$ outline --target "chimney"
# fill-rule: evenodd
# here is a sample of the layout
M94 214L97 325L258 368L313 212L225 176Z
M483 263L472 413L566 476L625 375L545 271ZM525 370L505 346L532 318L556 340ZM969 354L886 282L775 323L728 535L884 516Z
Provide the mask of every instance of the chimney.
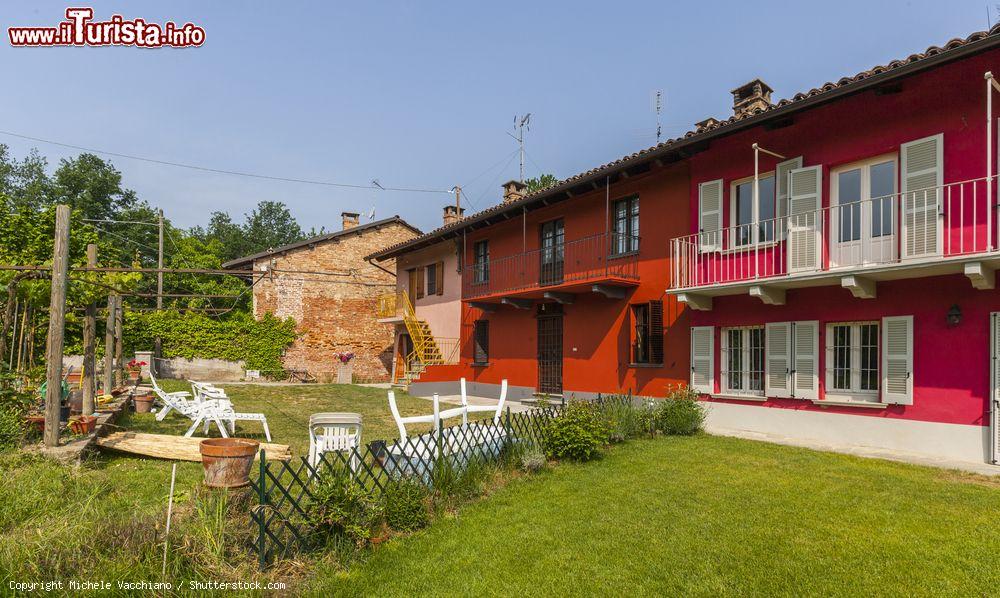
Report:
M706 130L713 128L720 123L718 120L712 117L710 117L702 121L695 123L696 132L700 133Z
M742 118L751 114L758 110L765 110L771 106L771 94L773 91L765 82L757 78L731 91L734 98L733 105L734 113L737 118Z
M506 204L516 201L524 197L527 186L526 184L520 181L511 180L503 184L502 187L504 191L503 196L503 203Z
M445 205L443 211L443 225L447 226L448 225L458 221L464 217L464 208L460 208L454 205Z
M358 226L360 213L342 212L342 229L345 230Z

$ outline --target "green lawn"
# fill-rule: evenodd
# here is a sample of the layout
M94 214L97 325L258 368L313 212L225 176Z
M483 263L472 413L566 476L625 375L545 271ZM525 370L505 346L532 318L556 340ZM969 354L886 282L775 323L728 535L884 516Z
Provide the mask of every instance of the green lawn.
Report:
M93 577L159 580L162 544L158 535L164 524L171 469L169 461L112 453L99 453L86 460L80 468L59 465L40 458L13 453L0 455L0 588L8 589L8 580L75 578ZM353 386L323 385L263 386L232 385L226 389L239 411L263 411L268 417L274 442L289 444L294 455L304 455L309 447L306 423L310 414L319 411L352 411L364 414L364 441L397 435L384 390ZM177 514L171 536L178 545L170 564L171 574L179 578L240 579L256 576L256 567L248 553L231 539L221 540L221 520L211 512L215 495L201 488L202 472L199 463L179 462L176 498ZM118 423L127 429L181 435L190 421L174 412L163 422L156 422L153 415L134 415ZM431 403L397 391L397 399L403 414L428 413ZM247 423L237 426L237 435L264 439L259 424ZM187 388L182 382L165 381L163 385L172 390ZM248 527L245 521L235 520L228 525Z
M507 485L436 520L427 530L383 544L345 573L328 554L276 566L264 574L259 574L245 544L254 535L245 517L250 499L246 492L230 494L228 514L217 508L219 494L202 489L200 464L180 463L168 574L169 580L255 580L289 582L292 592L320 595L429 595L918 594L992 594L1000 587L1000 481L935 469L704 435L692 438L662 437L613 447L601 461L583 464L561 463L543 474L516 477ZM14 453L0 456L0 585L6 589L9 580L67 579L158 580L170 462L100 453L77 469ZM276 441L289 444L298 456L305 451L307 415L317 411L355 411L364 414L366 440L396 435L383 390L335 385L230 386L227 390L239 410L266 412ZM144 414L122 422L127 428L178 434L187 420L176 414L161 423ZM427 413L429 402L399 394L403 413ZM260 437L260 428L250 422L238 428L238 435Z
M322 595L660 595L807 594L871 595L994 594L1000 589L1000 481L940 470L728 438L701 436L637 441L613 449L602 461L578 465L561 464L549 473L519 479L488 498L466 506L456 518L436 521L428 530L381 546L366 563L348 573L320 570L309 589Z

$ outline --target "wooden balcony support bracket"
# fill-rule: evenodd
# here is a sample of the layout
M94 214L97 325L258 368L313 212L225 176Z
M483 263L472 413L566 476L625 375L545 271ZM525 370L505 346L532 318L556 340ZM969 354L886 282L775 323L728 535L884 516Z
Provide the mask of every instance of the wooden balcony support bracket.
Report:
M679 293L677 297L678 302L686 304L692 309L700 311L711 311L713 306L713 297L687 293Z
M849 290L854 297L861 299L875 299L877 295L877 286L875 281L871 279L854 275L842 277L841 282L842 287Z
M626 295L626 289L622 287L602 284L594 284L591 288L592 292L600 294L611 299L624 299Z
M964 264L964 273L970 280L974 289L985 290L990 290L995 288L996 275L994 268L981 262L972 262Z
M471 307L478 309L486 313L494 313L497 311L498 305L493 303L471 301L469 303Z
M567 305L573 303L575 296L571 293L547 291L542 294L545 299L553 300L561 304Z
M771 305L785 305L786 301L786 294L784 289L764 286L754 286L749 289L750 296L759 298L764 304Z
M517 309L530 310L535 302L530 299L525 299L509 297L501 297L501 303L505 305L509 305Z

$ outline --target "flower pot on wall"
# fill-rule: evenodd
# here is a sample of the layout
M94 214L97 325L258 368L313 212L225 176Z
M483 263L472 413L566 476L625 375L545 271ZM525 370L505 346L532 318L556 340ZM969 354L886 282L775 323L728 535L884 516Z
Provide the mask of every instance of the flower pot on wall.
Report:
M94 416L80 416L71 420L69 425L72 433L80 435L90 434L95 430L97 418Z
M346 363L339 363L337 373L337 384L351 384L353 381L353 365L351 361Z

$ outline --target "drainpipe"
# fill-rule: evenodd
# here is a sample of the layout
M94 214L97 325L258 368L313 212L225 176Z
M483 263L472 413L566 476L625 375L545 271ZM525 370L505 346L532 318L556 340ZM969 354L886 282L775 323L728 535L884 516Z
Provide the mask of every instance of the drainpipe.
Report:
M391 271L375 263L371 257L365 259L365 261L371 265L389 274L395 278L397 277L396 272Z

